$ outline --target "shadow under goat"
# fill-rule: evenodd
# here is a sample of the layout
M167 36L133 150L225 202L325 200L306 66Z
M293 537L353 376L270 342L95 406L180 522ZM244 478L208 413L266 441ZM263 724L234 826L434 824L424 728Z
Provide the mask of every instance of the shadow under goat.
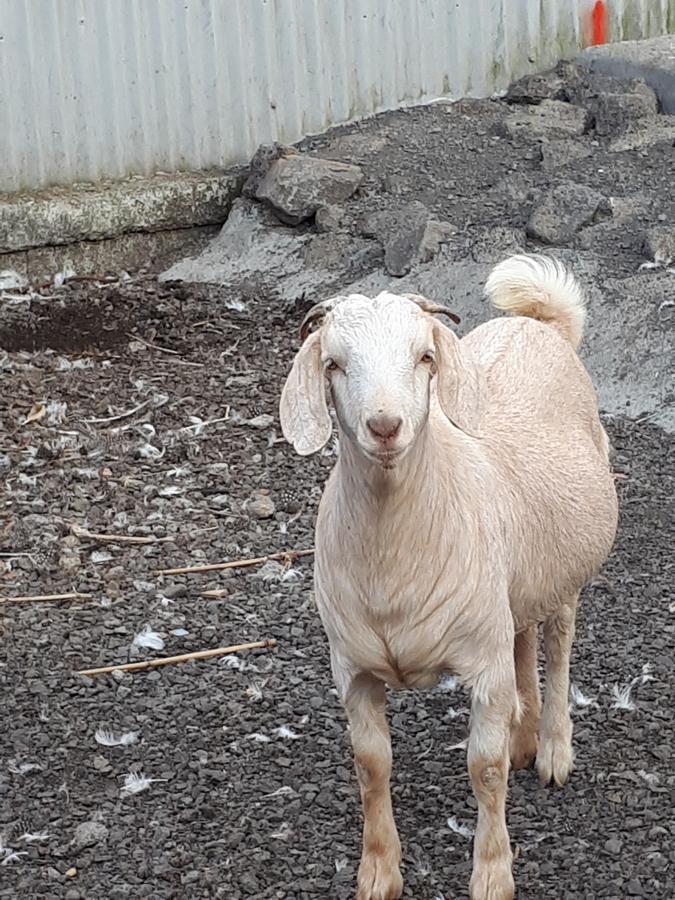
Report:
M486 292L496 307L514 314L482 324L462 339L432 315L445 310L415 295L339 296L313 308L303 322L303 341L281 395L280 413L283 434L301 456L318 452L331 439L330 396L338 423L341 452L323 493L316 528L315 588L317 604L330 645L333 676L348 718L363 807L363 850L358 876L358 900L384 900L401 896L400 847L390 796L392 752L385 710L385 688L428 688L448 671L473 691L467 764L478 807L470 894L473 900L506 900L513 897L512 854L504 815L509 767L524 768L535 762L541 782L564 784L572 768L572 726L568 708L569 662L579 592L607 560L617 529L617 498L608 460L609 443L598 414L595 390L577 354L585 317L581 288L560 263L549 257L519 255L501 262L488 277ZM543 622L547 689L542 708L537 671L537 627Z

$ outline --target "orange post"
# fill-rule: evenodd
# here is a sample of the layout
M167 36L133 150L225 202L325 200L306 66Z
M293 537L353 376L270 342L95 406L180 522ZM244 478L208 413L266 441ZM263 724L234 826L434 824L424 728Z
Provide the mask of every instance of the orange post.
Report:
M607 43L608 39L608 16L606 4L601 0L597 0L592 11L592 45L599 45Z

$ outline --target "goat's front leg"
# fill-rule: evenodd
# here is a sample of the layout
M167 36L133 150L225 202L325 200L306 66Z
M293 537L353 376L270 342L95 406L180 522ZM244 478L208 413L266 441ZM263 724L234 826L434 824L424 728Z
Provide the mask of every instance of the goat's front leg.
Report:
M385 712L385 685L370 675L360 675L351 681L344 700L349 723L356 770L360 786L364 818L362 858L359 869L357 900L395 900L401 896L403 884L400 869L401 847L393 815L390 790L392 759L391 743Z
M546 661L546 684L540 732L540 740L536 763L539 778L542 783L547 784L552 780L560 787L566 782L573 767L572 723L569 711L569 661L575 630L575 622L578 594L544 622L544 642Z
M506 823L505 808L509 767L509 733L518 703L512 657L509 652L509 660L484 675L483 684L489 687L482 691L475 691L471 714L471 729L468 748L468 767L473 789L478 805L478 816L474 844L473 867L470 889L471 900L511 900L514 895L514 883L512 873L512 855Z

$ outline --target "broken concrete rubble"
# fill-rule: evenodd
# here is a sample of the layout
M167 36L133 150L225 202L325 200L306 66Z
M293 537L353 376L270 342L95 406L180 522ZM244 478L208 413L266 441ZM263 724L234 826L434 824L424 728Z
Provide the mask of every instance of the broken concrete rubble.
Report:
M530 215L527 225L527 235L544 243L553 245L564 244L570 241L579 229L593 221L605 199L600 193L583 185L569 182L557 185L545 193Z
M610 141L609 150L615 153L638 150L657 144L669 144L672 148L675 144L675 115L660 115L652 119L642 119L635 123L632 129L624 134Z
M538 104L515 109L508 115L504 122L505 131L511 137L519 137L523 136L529 139L541 139L557 133L572 135L581 135L585 132L588 121L588 113L583 107L577 106L557 100L545 99Z
M594 120L595 133L600 136L607 136L628 130L638 120L656 116L658 112L658 104L656 96L652 90L644 85L640 85L641 90L626 93L622 92L618 93L603 92L593 101L589 103L589 108Z
M593 145L587 141L583 143L577 140L564 138L557 140L543 142L541 146L541 155L542 167L546 170L555 169L591 155L593 151Z
M323 206L343 202L353 195L363 181L365 175L359 166L298 154L280 156L272 161L266 173L259 183L255 191L256 198L269 204L282 221L292 224L298 224L310 218Z
M360 222L360 230L365 236L377 238L382 244L385 254L384 258L385 268L389 274L400 277L408 273L414 264L431 260L439 250L442 243L446 242L457 230L451 223L437 221L431 218L430 211L420 201L413 201L397 209L368 215Z

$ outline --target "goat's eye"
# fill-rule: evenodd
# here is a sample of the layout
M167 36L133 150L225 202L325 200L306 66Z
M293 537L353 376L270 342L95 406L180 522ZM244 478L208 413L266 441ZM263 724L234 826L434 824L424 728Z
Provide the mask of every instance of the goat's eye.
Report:
M420 357L420 362L427 365L432 365L435 361L434 356L432 351L427 351Z
M325 364L325 369L326 373L329 373L337 371L341 368L333 359L328 359Z

